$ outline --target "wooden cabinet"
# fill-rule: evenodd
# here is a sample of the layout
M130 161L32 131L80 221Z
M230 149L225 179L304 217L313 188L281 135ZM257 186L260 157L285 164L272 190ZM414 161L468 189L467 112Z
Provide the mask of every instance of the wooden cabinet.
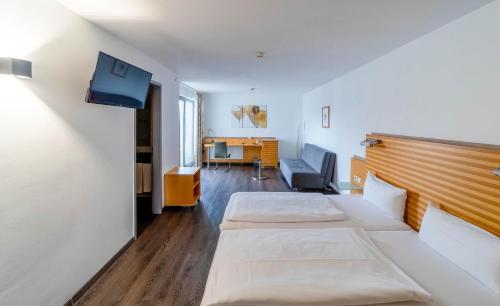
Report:
M275 140L266 139L262 139L261 142L262 146L261 148L261 152L262 166L265 167L275 167L275 169L278 165L278 141L274 139Z
M201 176L200 167L174 167L164 175L164 195L165 201L164 206L195 206L198 201L201 194Z

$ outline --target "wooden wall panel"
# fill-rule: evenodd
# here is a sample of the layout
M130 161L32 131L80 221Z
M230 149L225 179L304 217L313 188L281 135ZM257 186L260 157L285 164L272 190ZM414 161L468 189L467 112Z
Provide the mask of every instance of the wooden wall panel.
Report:
M482 228L498 236L500 235L500 177L494 175L491 171L500 166L500 146L472 144L466 143L380 134L371 134L366 137L383 140L381 144L366 149L366 165L368 170L373 172L382 179L392 184L407 190L408 194L405 216L405 221L413 228L418 230L429 201L439 204L442 209Z

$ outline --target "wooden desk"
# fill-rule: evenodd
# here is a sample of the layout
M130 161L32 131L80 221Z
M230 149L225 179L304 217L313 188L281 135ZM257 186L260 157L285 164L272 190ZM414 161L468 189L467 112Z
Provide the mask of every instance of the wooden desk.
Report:
M164 175L164 195L165 201L164 206L195 206L201 194L201 178L200 167L174 167Z
M254 137L250 138L226 137L205 137L203 140L203 161L206 162L208 167L210 166L210 162L235 163L251 163L256 159L262 159L264 167L277 167L278 163L278 140L274 138ZM228 159L209 159L210 153L210 149L214 147L214 142L226 142L228 147L243 147L243 154L242 158L234 159L236 158Z

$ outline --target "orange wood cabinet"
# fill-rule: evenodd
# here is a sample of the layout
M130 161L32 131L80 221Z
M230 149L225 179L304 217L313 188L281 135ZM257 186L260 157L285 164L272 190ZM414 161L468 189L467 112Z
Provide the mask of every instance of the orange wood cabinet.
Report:
M195 206L198 201L201 194L201 176L200 167L175 167L168 171L164 176L164 206Z
M260 142L262 143L261 152L262 165L265 167L277 167L278 165L278 141L275 139L264 139Z

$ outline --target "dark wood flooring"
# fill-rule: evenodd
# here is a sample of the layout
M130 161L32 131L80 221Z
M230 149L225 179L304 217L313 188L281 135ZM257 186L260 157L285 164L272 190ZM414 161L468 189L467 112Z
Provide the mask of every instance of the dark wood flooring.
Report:
M152 196L138 196L136 202L136 216L137 232L137 236L140 236L147 227L149 226L156 216L152 212Z
M162 215L155 218L149 227L145 229L141 236L136 240L78 301L76 305L169 305L184 306L200 304L219 234L219 227L227 202L231 194L238 191L291 191L277 169L266 169L263 173L271 178L264 181L254 181L250 178L257 173L253 166L233 166L229 172L202 169L202 194L200 203L193 209L187 208L166 208Z

